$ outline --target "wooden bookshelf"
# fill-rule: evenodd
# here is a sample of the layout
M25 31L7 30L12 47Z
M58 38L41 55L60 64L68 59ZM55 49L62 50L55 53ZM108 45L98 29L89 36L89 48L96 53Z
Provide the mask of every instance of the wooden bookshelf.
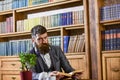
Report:
M85 42L84 47L85 47L84 51L80 52L73 52L67 53L65 54L73 68L78 69L80 69L84 71L82 75L82 79L90 79L90 59L89 61L90 50L89 29L89 25L88 18L89 20L88 13L88 0L60 0L58 1L45 3L32 6L30 6L18 8L11 10L0 11L0 22L2 22L6 21L6 18L13 17L13 22L12 24L13 32L3 33L0 34L0 40L1 42L13 40L30 39L31 37L30 29L29 31L17 31L17 23L19 20L23 20L28 19L28 15L31 14L33 14L43 12L54 10L64 9L67 8L79 6L83 5L84 10L84 14L83 19L84 19L84 23L76 24L64 25L60 26L56 26L48 28L47 28L49 37L50 36L60 36L61 38L61 48L64 49L64 36L68 35L69 36L77 34L73 32L79 32L79 35L85 34ZM0 56L0 75L0 80L8 80L15 79L20 80L19 73L20 70L18 69L20 66L19 62L19 58L16 54L16 56ZM4 66L7 65L7 68L3 68L2 66ZM11 66L13 68L15 68L15 70L11 70ZM79 64L74 64L77 62ZM14 65L11 63L14 62ZM11 73L14 72L16 73ZM8 63L10 64L7 64Z
M103 38L103 36L102 32L105 31L115 29L120 29L120 27L119 26L115 26L113 25L117 25L115 24L120 25L120 18L113 17L114 14L113 14L112 10L114 10L114 9L110 9L110 6L115 6L115 2L117 5L117 0L94 0L90 1L90 0L89 1L90 17L90 19L89 17L91 23L90 24L90 33L91 37L90 35L91 47L91 60L93 64L92 65L92 76L93 74L92 79L95 80L119 80L120 78L118 75L120 74L114 70L112 72L112 68L119 67L120 67L119 65L115 65L119 63L120 63L120 51L119 51L120 49L117 49L117 48L113 50L112 49L110 46L111 45L113 47L111 44L107 45L111 48L108 50L103 50L105 49L103 48L107 46L102 44L106 42L104 42L102 36ZM111 12L107 11L107 9L111 10ZM105 12L100 12L103 10ZM96 66L96 67L94 70L93 68ZM109 42L108 40L106 43ZM110 34L112 34L111 32ZM117 34L116 32L115 34ZM93 3L95 4L92 4ZM117 17L117 14L116 15ZM112 17L109 17L110 16ZM116 45L117 47L117 44Z

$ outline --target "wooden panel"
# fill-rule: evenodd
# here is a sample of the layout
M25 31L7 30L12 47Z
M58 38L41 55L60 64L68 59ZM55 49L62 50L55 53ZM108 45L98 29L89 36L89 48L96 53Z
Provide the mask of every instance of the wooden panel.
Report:
M85 36L85 50L86 54L85 52L86 58L86 74L85 74L88 80L89 78L90 80L90 74L91 76L90 69L90 40L89 27L89 16L88 12L89 14L88 0L83 0L84 12L84 23L85 27L84 25L85 30L84 28Z
M1 59L0 62L1 66L0 64L0 69L3 70L20 70L21 63L20 63L18 58L14 58L16 59Z
M103 66L103 80L120 80L120 53L112 53L108 54L103 54L103 58L102 56L103 60L102 58L103 62L102 60L103 64L102 62Z
M20 80L20 71L9 71L5 70L7 71L1 71L0 74L0 80Z
M82 70L83 71L82 78L82 79L86 79L86 64L85 55L67 55L67 57L72 67L77 70Z
M8 75L4 74L0 77L3 77L0 79L5 80L21 80L20 77L20 75L17 75L13 74L15 75L6 74Z

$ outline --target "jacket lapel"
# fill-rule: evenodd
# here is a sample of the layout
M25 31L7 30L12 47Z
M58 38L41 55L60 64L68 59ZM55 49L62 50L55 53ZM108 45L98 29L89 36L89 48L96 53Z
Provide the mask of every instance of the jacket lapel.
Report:
M41 68L43 72L44 70L44 69L42 61L42 57L39 55L37 59L38 59L39 65Z
M40 56L40 52L36 50L35 52L35 49L33 50L36 54L38 58L37 57L39 64L40 68L41 66L42 71L44 71L44 69L42 61L42 57Z
M51 58L51 61L56 71L57 68L56 67L56 62L55 51L51 49L50 49L49 53Z

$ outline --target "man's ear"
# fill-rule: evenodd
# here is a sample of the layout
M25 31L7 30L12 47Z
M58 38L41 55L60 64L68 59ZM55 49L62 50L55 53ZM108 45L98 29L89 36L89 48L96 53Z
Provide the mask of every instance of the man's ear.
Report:
M32 40L33 47L35 47L36 46L35 41L35 39L34 38L30 39Z
M30 39L32 40L32 43L36 41L35 40L34 38Z

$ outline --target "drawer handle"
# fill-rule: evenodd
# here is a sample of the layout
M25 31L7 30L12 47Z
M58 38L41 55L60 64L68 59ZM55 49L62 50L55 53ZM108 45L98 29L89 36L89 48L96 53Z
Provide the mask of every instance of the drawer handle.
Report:
M10 65L15 66L17 64L12 64Z
M12 77L13 80L17 79L15 78L17 77Z
M113 68L112 71L117 72L119 72L120 70L118 69Z

